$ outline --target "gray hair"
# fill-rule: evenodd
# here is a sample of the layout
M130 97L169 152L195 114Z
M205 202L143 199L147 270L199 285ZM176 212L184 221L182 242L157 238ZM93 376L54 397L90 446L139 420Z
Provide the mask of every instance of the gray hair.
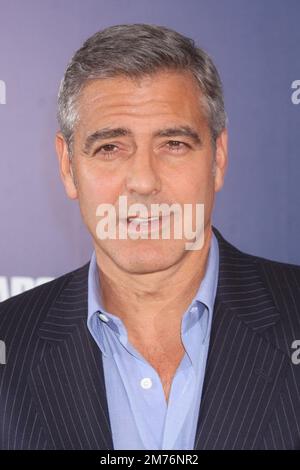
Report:
M86 40L82 46L73 56L68 65L60 85L58 99L58 120L61 131L68 146L70 156L72 152L74 131L79 118L77 107L79 96L88 80L125 76L133 79L153 74L161 70L169 70L189 72L195 77L202 93L201 102L210 128L212 143L215 144L217 137L226 126L226 115L224 107L222 84L217 70L208 54L200 48L196 46L193 40L175 31L165 27L145 24L126 24L109 27L96 33Z

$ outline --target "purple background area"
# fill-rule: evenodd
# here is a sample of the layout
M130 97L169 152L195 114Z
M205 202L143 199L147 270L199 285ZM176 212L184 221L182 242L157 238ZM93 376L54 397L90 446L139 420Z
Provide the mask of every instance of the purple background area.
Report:
M0 276L57 276L80 266L89 259L92 249L91 239L81 219L78 204L67 199L59 175L54 146L54 136L56 129L56 99L59 82L70 57L86 38L96 31L113 24L143 22L169 26L193 38L211 54L220 72L224 85L226 106L229 119L229 166L224 189L218 194L214 217L214 223L228 240L247 252L282 261L300 264L299 238L300 234L299 198L300 167L299 144L300 105L294 105L291 100L291 83L300 78L300 0L194 0L42 0L0 0L0 79L7 83L7 103L0 106L0 216L1 226L0 249Z

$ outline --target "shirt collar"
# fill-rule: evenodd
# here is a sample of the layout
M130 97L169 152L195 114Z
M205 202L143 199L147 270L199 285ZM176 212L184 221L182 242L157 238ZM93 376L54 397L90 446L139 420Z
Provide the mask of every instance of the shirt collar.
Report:
M206 305L210 312L212 312L215 300L217 286L219 273L219 251L218 242L216 237L214 233L212 232L211 244L208 256L207 265L205 273L198 290L195 296L195 300L202 303Z
M200 319L202 335L202 341L206 342L207 335L212 319L213 310L215 299L219 273L219 248L217 239L213 232L212 233L211 242L205 273L195 296L183 317L182 326L182 334L184 334L193 327L198 320ZM206 311L207 315L203 315Z
M182 334L189 330L197 321L198 319L202 319L201 324L203 336L203 343L206 339L208 330L211 322L217 286L219 271L219 250L217 238L212 231L211 243L205 273L198 290L192 302L183 317L182 324ZM88 317L87 322L90 331L98 345L104 354L107 355L104 347L103 338L102 322L99 318L99 313L105 316L101 318L107 319L106 323L117 334L127 337L124 325L120 318L110 313L105 310L101 296L100 282L96 256L95 251L93 251L90 263L88 275ZM204 318L205 306L209 315Z
M102 319L106 319L106 322L113 331L118 334L127 337L127 334L123 323L120 318L106 311L103 305L100 286L99 272L97 264L96 253L93 251L90 262L88 274L88 315L87 324L90 332L104 355L108 357L108 352L104 345L104 341Z

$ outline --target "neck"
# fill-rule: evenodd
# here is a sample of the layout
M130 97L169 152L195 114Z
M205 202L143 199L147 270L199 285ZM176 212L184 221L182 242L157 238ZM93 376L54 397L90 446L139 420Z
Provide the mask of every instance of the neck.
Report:
M204 276L211 242L212 232L211 225L205 228L204 239L204 244L201 250L190 251L176 264L163 271L144 274L131 274L120 269L109 269L109 264L105 263L100 253L96 251L99 270L102 300L106 310L122 319L127 328L137 332L150 334L151 330L154 330L159 320L159 328L162 332L165 325L167 330L171 324L180 326L181 317L189 305L195 295Z

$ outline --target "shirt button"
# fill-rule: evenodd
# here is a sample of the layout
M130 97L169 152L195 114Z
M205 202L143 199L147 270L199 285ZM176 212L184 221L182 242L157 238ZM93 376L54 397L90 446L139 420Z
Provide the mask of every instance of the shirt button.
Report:
M141 387L144 389L150 389L152 386L152 382L151 378L143 378L140 383Z
M109 320L105 314L99 313L98 315L99 317L102 321L107 323Z

